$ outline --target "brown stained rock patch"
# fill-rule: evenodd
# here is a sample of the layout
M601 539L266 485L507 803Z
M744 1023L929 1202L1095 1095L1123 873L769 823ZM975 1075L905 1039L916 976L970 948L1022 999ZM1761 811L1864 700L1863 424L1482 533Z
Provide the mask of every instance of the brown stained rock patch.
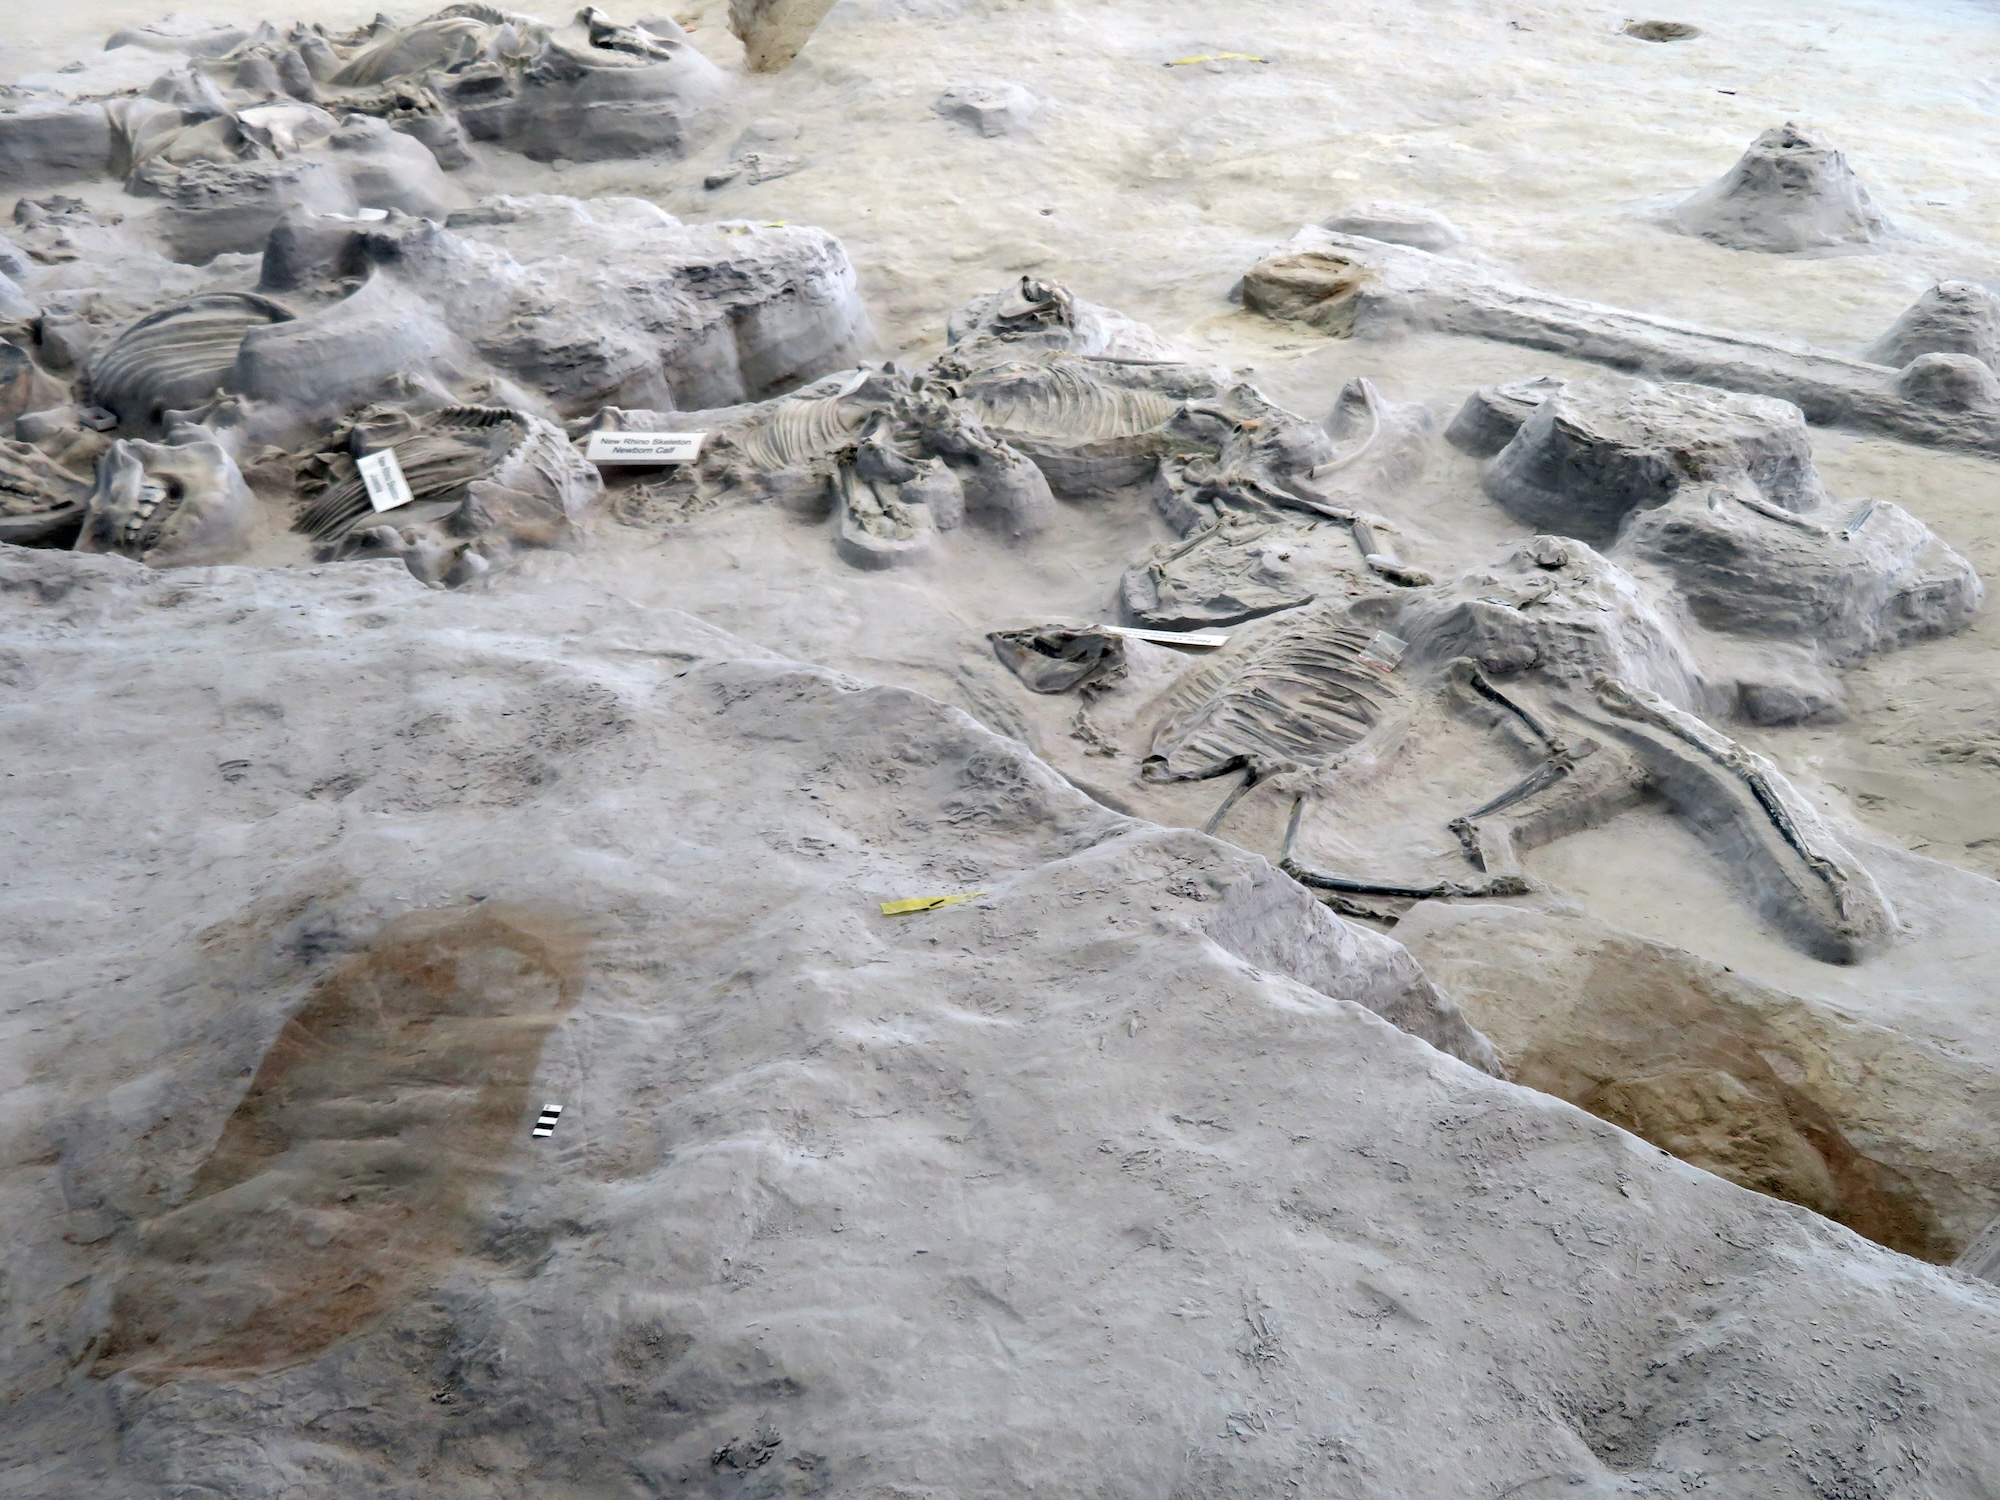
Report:
M1817 1211L1890 1248L1933 1262L1948 1262L1957 1250L1930 1206L1903 1175L1858 1151L1832 1115L1804 1090L1785 1081L1765 1055L1772 1042L1739 1008L1729 1005L1671 951L1641 941L1612 939L1593 951L1584 993L1601 998L1595 1014L1572 1018L1585 1023L1509 1056L1517 1081L1569 1100L1688 1162L1743 1186Z
M269 1373L310 1359L337 1341L365 1329L468 1248L477 1208L508 1156L526 1141L529 1094L546 1036L582 993L586 942L580 923L536 908L491 904L474 908L410 912L389 922L365 949L341 961L282 1028L183 1205L141 1226L138 1258L116 1289L109 1339L94 1373L128 1370L150 1381Z
M1964 1218L1986 1213L1943 1175L1971 1164L1982 1179L1992 1170L1976 1143L1898 1137L1908 1120L1869 1089L1943 1087L1941 1080L1911 1071L1921 1049L1883 1051L1868 1029L1817 1022L1799 1001L1688 954L1581 918L1490 909L1414 912L1398 930L1429 974L1500 1051L1515 1081L1574 1103L1692 1164L1746 1188L1814 1210L1891 1249L1934 1263L1950 1263L1965 1239ZM1881 1160L1886 1145L1902 1163Z
M1354 331L1355 298L1377 274L1354 258L1328 250L1305 250L1275 255L1257 264L1244 278L1242 293L1245 307L1275 319L1304 322L1328 334L1345 337Z

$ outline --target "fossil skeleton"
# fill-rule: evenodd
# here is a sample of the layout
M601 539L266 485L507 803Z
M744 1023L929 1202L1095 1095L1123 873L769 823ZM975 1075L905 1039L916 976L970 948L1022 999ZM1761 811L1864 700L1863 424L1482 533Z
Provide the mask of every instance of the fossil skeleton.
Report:
M316 493L297 518L294 528L311 536L324 557L398 556L425 582L454 585L470 581L519 549L552 547L564 541L601 490L597 476L551 423L505 408L447 407L418 418L396 408L371 408L350 423L340 446L308 456L301 464L301 488ZM355 459L392 447L414 498L376 519Z

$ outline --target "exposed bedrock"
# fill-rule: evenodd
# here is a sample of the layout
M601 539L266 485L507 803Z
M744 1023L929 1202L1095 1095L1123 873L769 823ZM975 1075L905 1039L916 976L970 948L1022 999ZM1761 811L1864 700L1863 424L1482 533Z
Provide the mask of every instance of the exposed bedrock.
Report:
M69 395L68 386L41 369L33 356L31 332L23 332L20 343L0 338L0 432L24 414L62 404Z
M131 147L130 181L133 192L163 200L150 225L173 259L199 265L224 252L261 252L273 227L290 211L352 215L367 209L439 218L467 201L464 193L448 181L430 149L380 118L358 113L342 121L311 105L292 103L247 109L231 120L234 147L205 151L176 149L199 126L168 132ZM265 154L250 154L251 143L275 139L280 143Z
M1989 1290L1687 1166L1571 1106L1470 1069L1370 1011L1437 1013L1397 944L1318 917L1242 850L1104 813L1015 744L922 697L774 659L670 611L634 609L558 569L534 595L432 593L386 568L156 576L121 559L0 551L0 615L33 690L10 715L5 827L41 898L0 912L0 937L37 960L18 973L10 1061L34 1084L3 1201L17 1237L0 1363L11 1398L4 1461L44 1491L137 1499L200 1477L217 1497L389 1491L422 1466L426 1494L472 1500L505 1471L576 1491L741 1492L802 1474L824 1496L1024 1486L1124 1496L1269 1493L1331 1474L1357 1497L1707 1489L1810 1500L1861 1467L1882 1492L1976 1497L1996 1465L2000 1300ZM582 986L568 1002L565 957L520 936L519 912L583 925ZM878 900L972 889L975 903L889 919ZM78 801L63 821L19 788L62 780ZM546 1101L566 1106L552 1139L527 1133Z
M600 19L585 22L592 34L587 42L569 35L514 25L515 35L533 39L534 50L522 60L507 54L498 35L488 47L501 49L498 63L474 63L450 74L439 83L439 94L472 139L492 142L541 162L562 159L581 161L653 155L683 156L707 134L717 104L728 89L726 77L669 22L619 28ZM587 8L580 17L601 15Z
M112 159L114 132L104 104L74 103L58 98L42 97L9 88L0 88L0 188L17 189L41 187L105 174Z
M1652 564L1670 580L1696 620L1713 630L1741 636L1810 643L1836 666L1877 651L1966 628L1983 602L1984 587L1970 563L1903 508L1887 501L1853 500L1801 523L1742 502L1734 489L1690 486L1666 505L1634 515L1611 553L1630 564Z
M1464 243L1464 234L1440 213L1425 207L1397 202L1370 201L1351 205L1325 219L1322 227L1340 233L1361 236L1381 241L1405 245L1431 252L1446 251Z
M1286 976L1320 993L1352 997L1394 1025L1482 1072L1505 1077L1503 1066L1489 1040L1464 1022L1454 1001L1429 980L1401 944L1334 915L1298 885L1261 860L1252 860L1211 898L1212 906L1199 921L1200 931L1219 946L1254 967ZM1202 847L1184 833L1179 842L1188 853Z
M1984 590L1972 566L1902 508L1885 501L1828 502L1812 462L1803 416L1789 403L1695 386L1592 382L1549 389L1485 471L1485 488L1502 506L1532 524L1605 545L1623 561L1650 564L1669 577L1697 621L1716 631L1812 643L1835 663L1965 627L1979 606ZM1468 402L1490 427L1498 421L1498 396Z
M1895 384L1898 392L1931 408L1944 411L1985 412L2000 409L2000 381L1989 364L1969 354L1935 352L1918 355L1898 373Z
M1496 1044L1519 1081L1579 1104L1688 1161L1751 1189L1810 1207L1885 1245L1927 1260L1947 1262L2000 1210L1995 1187L2000 1141L1990 1104L2000 1080L1967 1054L1872 1022L1838 1000L1793 994L1694 955L1605 926L1577 912L1429 903L1410 912L1396 934Z
M1489 458L1506 447L1521 427L1564 382L1555 377L1544 376L1478 388L1466 398L1443 433L1448 442L1476 458Z
M1003 80L957 82L947 88L934 103L933 109L943 117L971 127L987 138L1020 133L1030 123L1039 107L1039 100L1022 85Z
M1958 387L1934 397L1928 384L1903 382L1896 368L1773 340L1733 334L1536 291L1454 258L1309 226L1245 274L1244 304L1275 318L1304 322L1332 336L1388 337L1403 329L1425 328L1539 348L1665 381L1685 381L1790 401L1811 423L1873 430L1920 444L2000 455L2000 398L1966 400Z
M323 296L354 275L366 276L361 289L284 324L248 332L227 388L300 415L336 412L396 376L427 373L447 383L496 376L563 416L578 415L604 405L703 409L766 396L854 363L873 341L851 267L838 242L820 230L738 224L686 226L646 202L534 196L490 198L440 224L397 215L379 223L294 219L279 227L267 252L266 277L278 285Z
M1629 514L1662 505L1689 483L1747 483L1768 505L1792 512L1814 511L1825 498L1814 468L1803 414L1786 402L1692 386L1637 382L1624 385L1565 385L1537 404L1483 475L1488 494L1511 513L1535 526L1603 545L1614 539Z
M11 275L6 267L0 267L0 325L14 325L17 329L22 325L31 325L39 310L33 300L29 298L15 274L25 274L18 271Z
M1841 152L1821 138L1789 123L1761 134L1726 175L1676 206L1671 219L1680 230L1734 248L1776 254L1870 244L1889 226Z

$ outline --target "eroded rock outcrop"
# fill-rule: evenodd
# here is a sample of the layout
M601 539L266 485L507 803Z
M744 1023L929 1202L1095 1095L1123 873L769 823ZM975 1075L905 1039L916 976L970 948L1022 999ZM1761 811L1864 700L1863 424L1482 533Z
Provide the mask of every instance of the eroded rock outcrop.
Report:
M1771 253L1782 253L1867 245L1887 231L1887 222L1840 151L1820 137L1790 123L1762 133L1724 177L1676 207L1672 220L1682 231L1734 248Z
M731 29L744 45L746 63L753 72L778 72L789 66L833 5L834 0L730 0L729 17Z
M1904 1035L1829 999L1810 1000L1686 952L1599 924L1579 913L1496 905L1422 907L1398 926L1398 935L1492 1036L1520 1081L1570 1100L1737 1184L1813 1208L1909 1255L1949 1262L1993 1216L1991 1161L2000 1149L1985 1103L1996 1086L1990 1067L1920 1037Z
M1321 1433L1367 1459L1358 1494L1469 1490L1561 1469L1603 1489L1704 1479L1803 1500L1878 1433L1881 1402L1926 1404L1894 1452L1930 1486L1986 1469L2000 1303L1976 1284L1882 1250L1804 1210L1737 1190L1555 1100L1486 1077L1369 1012L1433 1007L1396 944L1317 915L1252 855L1099 810L1019 748L926 699L770 658L671 612L626 609L556 569L532 598L425 592L397 568L160 576L120 559L13 551L0 559L9 644L36 683L9 764L71 778L78 818L53 824L39 798L0 807L48 902L4 917L34 1019L11 1055L41 1081L3 1192L20 1255L0 1355L16 1399L9 1438L45 1487L138 1496L198 1464L211 1491L246 1500L289 1482L286 1454L311 1448L314 1488L362 1489L421 1464L438 1495L481 1493L497 1465L586 1485L710 1490L801 1470L831 1496L932 1483L944 1452L956 1486L1016 1476L1137 1496L1197 1469L1211 1488L1261 1490L1329 1464ZM911 918L879 916L877 900L976 888L988 896ZM528 1133L547 1101L566 1106L552 1138ZM1469 1406L1497 1419L1463 1437Z

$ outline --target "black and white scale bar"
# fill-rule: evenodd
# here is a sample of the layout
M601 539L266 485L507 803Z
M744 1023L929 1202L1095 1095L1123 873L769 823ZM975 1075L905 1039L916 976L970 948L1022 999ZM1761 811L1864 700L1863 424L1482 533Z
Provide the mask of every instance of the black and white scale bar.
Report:
M530 1135L538 1138L552 1136L563 1110L563 1106L555 1103L545 1105Z

